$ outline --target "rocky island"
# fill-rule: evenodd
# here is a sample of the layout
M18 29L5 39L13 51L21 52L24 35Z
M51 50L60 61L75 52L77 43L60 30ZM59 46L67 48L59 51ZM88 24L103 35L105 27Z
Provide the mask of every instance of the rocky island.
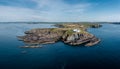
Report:
M84 46L92 46L99 43L100 41L101 40L94 35L88 32L87 33L87 28L91 27L92 28L98 28L102 26L99 24L76 24L72 23L74 24L56 24L54 25L58 28L42 28L42 29L40 28L34 29L27 31L26 31L24 36L18 36L18 39L21 40L26 43L33 44L43 44L54 43L58 41L61 41L67 44L74 46L84 44Z

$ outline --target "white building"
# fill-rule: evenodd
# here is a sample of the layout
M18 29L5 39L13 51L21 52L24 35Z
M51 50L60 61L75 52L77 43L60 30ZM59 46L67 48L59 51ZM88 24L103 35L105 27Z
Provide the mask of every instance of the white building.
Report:
M74 32L81 32L81 30L77 29L73 29Z

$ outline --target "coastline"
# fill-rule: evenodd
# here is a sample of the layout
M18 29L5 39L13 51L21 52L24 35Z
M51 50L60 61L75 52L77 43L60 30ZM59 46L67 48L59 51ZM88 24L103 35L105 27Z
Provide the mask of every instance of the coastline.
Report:
M40 29L38 28L27 31L25 31L25 36L22 36L18 37L18 39L26 43L33 44L45 44L54 43L58 41L62 41L67 44L75 46L76 45L80 45L86 43L85 47L86 46L91 46L95 45L100 42L99 38L95 37L94 35L87 32L87 28L98 28L102 26L103 25L97 24L79 24L75 23L77 24L71 23L73 24L55 24L54 26L58 28L42 28ZM79 31L74 31L75 29Z

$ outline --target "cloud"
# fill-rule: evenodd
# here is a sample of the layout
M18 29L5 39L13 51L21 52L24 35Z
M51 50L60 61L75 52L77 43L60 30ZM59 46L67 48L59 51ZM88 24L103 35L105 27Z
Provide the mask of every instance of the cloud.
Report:
M57 21L75 21L75 19L82 15L87 8L90 7L91 4L89 3L78 4L72 5L68 3L66 3L62 0L30 0L32 1L37 5L33 8L19 7L15 6L17 7L13 6L6 6L0 5L0 21L48 21L52 22Z
M74 4L68 3L70 2L65 2L65 0L23 0L25 1L21 0L12 0L14 1L6 0L1 0L0 3L0 22L4 22L13 21L13 22L18 21L33 21L50 22L68 22L73 21L71 22L86 21L113 21L111 22L116 21L120 21L119 10L120 12L118 5L114 4L116 5L111 5L110 7L114 7L115 6L115 8L116 9L107 7L109 6L105 7L102 3L104 3L100 1L100 4L98 1L94 3L92 2L87 2L89 0L84 0L85 2L79 2ZM105 3L108 5L110 4ZM114 9L115 10L111 10L113 9Z
M37 3L38 6L36 7L39 9L43 9L45 11L49 11L47 10L54 12L52 11L57 12L68 12L66 11L75 12L73 11L77 12L75 11L80 12L84 12L82 11L86 9L91 5L88 3L81 4L83 3L79 4L73 5L63 2L63 0L32 0Z
M103 13L99 14L96 15L95 13L94 16L90 16L84 17L86 18L82 20L84 20L94 22L119 22L120 20L120 18L119 13Z
M38 18L41 19L41 16L39 16L34 12L36 11L26 8L13 7L5 6L0 6L0 11L1 9L0 14L0 19L1 23L3 21L33 21L33 20Z
M97 17L96 21L101 21L114 22L119 22L120 20L120 18L119 13L116 13L112 14L104 14L102 17L102 15Z

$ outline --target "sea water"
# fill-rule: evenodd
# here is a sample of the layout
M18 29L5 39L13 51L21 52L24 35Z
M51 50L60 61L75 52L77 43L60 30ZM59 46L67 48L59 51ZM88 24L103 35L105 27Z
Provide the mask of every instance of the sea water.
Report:
M18 40L16 36L19 36L24 35L24 32L31 29L36 28L51 28L55 27L53 25L55 24L33 24L21 23L23 24L17 23L11 23L6 24L2 23L1 25L0 23L0 69L106 69L110 68L115 69L120 69L120 25L110 24L101 24L104 25L100 28L89 28L88 31L89 32L95 35L102 40L101 41L99 44L91 47L85 47L81 45L76 47L67 45L62 42L59 42L52 44L41 45L43 46L42 48L30 49L24 49L19 47L26 45L21 41ZM22 51L24 51L27 53L22 53Z

